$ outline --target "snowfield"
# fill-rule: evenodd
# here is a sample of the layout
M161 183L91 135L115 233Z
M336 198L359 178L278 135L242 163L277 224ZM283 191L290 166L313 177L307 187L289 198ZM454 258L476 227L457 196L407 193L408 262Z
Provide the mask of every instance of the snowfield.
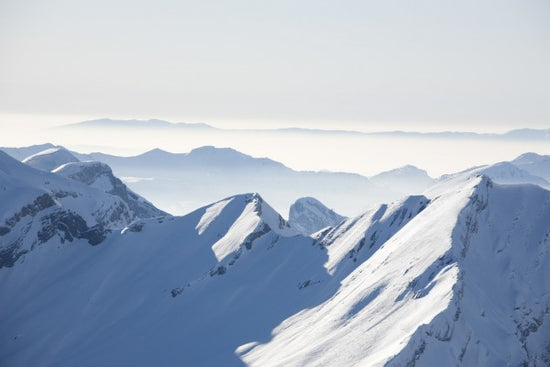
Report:
M550 191L534 185L498 185L485 175L468 172L448 177L424 193L377 207L308 236L300 234L257 194L234 195L181 217L163 216L140 217L110 185L111 179L85 180L82 169L94 166L93 172L105 172L100 165L70 163L57 174L33 169L0 152L0 305L0 366L140 366L163 365L207 366L221 365L284 366L503 366L546 366L550 364ZM92 244L77 227L66 228L69 222L59 219L53 227L47 219L69 213L82 218L88 228L102 224L101 237ZM110 221L105 216L113 206L120 205L123 213ZM63 197L55 197L59 191L71 193ZM51 200L36 201L43 194ZM48 236L38 236L47 228Z

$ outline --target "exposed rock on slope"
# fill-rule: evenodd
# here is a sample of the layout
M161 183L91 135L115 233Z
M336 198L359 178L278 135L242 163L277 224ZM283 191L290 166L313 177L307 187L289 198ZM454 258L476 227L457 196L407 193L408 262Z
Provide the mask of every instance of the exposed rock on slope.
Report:
M147 218L159 216L168 214L157 208L146 200L129 189L121 180L114 176L110 167L104 163L91 161L79 162L68 163L61 166L51 172L83 183L93 188L95 188L120 198L125 202L137 218Z
M84 238L63 242L62 236L54 236L0 271L1 361L8 365L58 366L151 365L239 365L310 366L501 365L548 365L550 291L546 275L550 264L550 192L536 186L500 186L485 177L471 177L467 174L439 184L421 196L413 196L391 204L381 206L310 237L298 235L257 193L233 196L197 210L185 216L136 220L121 231L108 232L100 246L89 246ZM21 196L30 176L35 174L88 190L96 190L77 182L26 167L19 172L0 159L0 172L8 172L5 187L18 187ZM51 207L49 199L39 199L35 208L24 209L37 218ZM73 211L84 217L90 203L77 193ZM32 247L35 236L31 231L20 239L23 245ZM30 225L40 227L40 220L34 219Z
M40 245L50 241L64 242L82 238L95 245L103 241L110 231L120 229L140 216L120 198L84 184L49 172L37 170L13 159L4 152L0 152L0 231L0 267L11 266L23 255Z
M550 207L550 192L534 186L495 186L489 179L477 177L464 182L448 182L429 193L431 203L391 237L343 280L335 295L316 307L306 310L286 320L275 329L273 339L250 350L243 358L253 366L268 363L275 365L349 365L390 366L477 365L521 365L544 366L549 361L550 327L550 293L545 273L549 265ZM349 246L344 240L339 246Z

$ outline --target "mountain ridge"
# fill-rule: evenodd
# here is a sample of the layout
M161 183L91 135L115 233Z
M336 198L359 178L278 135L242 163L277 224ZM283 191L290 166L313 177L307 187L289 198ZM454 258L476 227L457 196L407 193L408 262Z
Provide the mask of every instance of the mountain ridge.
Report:
M94 247L79 240L62 243L55 236L26 254L11 267L0 269L0 297L8 301L0 310L5 325L0 335L5 341L0 358L10 364L80 366L108 365L118 362L142 367L155 362L164 364L249 365L402 365L411 362L419 366L475 360L497 364L505 359L538 365L548 357L542 346L550 324L543 308L550 302L543 274L550 258L547 249L550 231L550 192L534 185L496 185L484 175L472 177L465 174L440 183L423 196L413 196L392 204L386 204L311 237L299 235L256 193L235 195L199 209L183 217L141 219L107 234L103 242ZM511 295L523 284L520 278L535 265L529 288L522 290L519 305ZM488 301L493 293L498 296L500 308L493 316L486 302L482 307L472 300ZM507 342L500 347L493 344L501 324ZM495 273L488 278L479 273L490 267ZM510 243L500 241L501 235L510 236ZM494 291L495 280L504 291ZM537 300L523 308L522 301ZM511 260L514 268L503 266ZM27 168L42 175L52 175Z
M530 128L520 129L515 129L502 133L485 133L450 131L427 132L405 131L398 130L392 131L369 132L350 130L305 128L301 127L294 127L270 129L230 128L221 128L202 123L174 123L162 120L155 119L145 120L118 120L105 118L62 125L57 128L111 128L115 127L128 128L167 128L172 129L176 128L229 131L254 132L296 133L321 134L335 134L358 135L433 138L464 139L495 139L518 140L546 140L550 139L550 129L534 129Z

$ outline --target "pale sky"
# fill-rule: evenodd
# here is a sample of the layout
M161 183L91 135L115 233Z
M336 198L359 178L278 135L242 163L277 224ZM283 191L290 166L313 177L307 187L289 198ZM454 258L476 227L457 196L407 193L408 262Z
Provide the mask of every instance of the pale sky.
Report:
M278 126L355 127L361 130L395 128L410 130L456 130L499 131L523 127L550 127L550 2L546 0L490 1L240 1L173 1L163 0L105 1L56 1L0 0L0 116L36 116L36 121L72 122L93 117L158 118L187 122L204 122L223 127L271 127Z

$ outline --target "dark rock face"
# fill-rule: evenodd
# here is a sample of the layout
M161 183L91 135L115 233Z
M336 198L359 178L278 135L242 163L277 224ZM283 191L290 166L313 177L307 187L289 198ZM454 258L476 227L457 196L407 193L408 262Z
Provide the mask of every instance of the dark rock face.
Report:
M54 201L50 195L45 193L36 198L31 204L26 205L19 211L13 215L13 216L6 220L3 232L6 234L10 231L10 228L16 225L23 217L36 215L39 212L47 208L51 207L55 205Z
M135 214L135 218L148 218L167 214L141 198L127 187L120 179L115 176L109 166L100 162L81 162L79 168L81 168L77 171L68 175L69 178L90 185L94 184L100 177L106 177L111 185L111 189L107 193L121 198L128 206L131 211Z
M18 241L11 244L5 248L0 249L0 269L4 267L12 267L19 258L21 256L29 251L23 250L18 250Z
M40 243L44 243L57 234L59 234L62 241L72 241L75 239L87 239L89 244L96 245L102 242L106 237L106 235L109 231L105 229L103 225L99 224L91 227L88 227L84 219L77 214L69 211L61 211L41 218L42 228L37 235Z
M100 221L96 225L89 227L84 219L79 214L57 207L52 194L57 198L66 196L67 193L55 194L44 193L36 198L33 202L24 206L0 225L0 267L12 267L22 255L28 252L28 246L23 249L23 240L28 241L32 244L31 248L49 241L53 237L58 235L62 243L66 241L71 242L76 239L86 239L90 245L96 245L103 242L110 230L106 228L104 223ZM36 219L40 220L40 228L36 233L35 239L28 235L33 223ZM120 217L123 213L118 210L114 210L110 216ZM42 217L37 218L42 212Z

